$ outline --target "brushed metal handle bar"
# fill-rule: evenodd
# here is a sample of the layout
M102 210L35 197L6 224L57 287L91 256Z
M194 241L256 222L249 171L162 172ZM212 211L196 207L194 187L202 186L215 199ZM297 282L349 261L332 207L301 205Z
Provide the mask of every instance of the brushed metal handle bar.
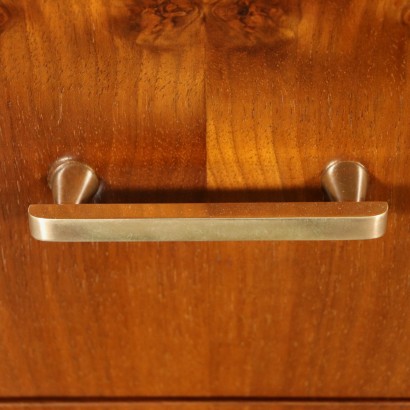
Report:
M350 161L338 161L330 163L322 175L322 186L332 202L284 203L243 203L143 204L86 204L82 203L92 198L98 189L99 181L95 173L89 166L71 159L63 158L55 163L49 172L49 182L56 204L32 205L28 208L30 230L33 237L39 240L55 242L115 242L138 241L239 241L272 240L354 240L373 239L383 236L386 230L388 207L387 202L377 202L363 201L367 189L368 173L362 164Z

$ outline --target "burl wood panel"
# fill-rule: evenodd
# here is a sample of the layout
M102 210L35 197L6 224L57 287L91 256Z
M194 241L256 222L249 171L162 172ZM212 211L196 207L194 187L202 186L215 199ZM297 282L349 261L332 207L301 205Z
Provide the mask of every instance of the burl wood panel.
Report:
M409 246L410 80L410 2L406 0L195 1L113 0L0 0L0 396L141 397L409 397L410 387L410 277ZM373 175L368 199L389 201L391 212L387 236L377 241L336 243L225 243L43 244L29 238L27 222L27 205L52 201L45 179L49 165L60 155L76 155L94 167L105 183L102 202L260 201L265 200L320 200L319 176L324 164L336 157L363 161Z

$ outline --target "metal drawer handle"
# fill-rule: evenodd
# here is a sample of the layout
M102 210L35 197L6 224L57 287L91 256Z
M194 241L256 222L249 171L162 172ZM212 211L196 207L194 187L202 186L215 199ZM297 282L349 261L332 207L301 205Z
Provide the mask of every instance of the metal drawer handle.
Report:
M332 202L286 203L231 203L173 204L83 204L94 196L99 187L99 180L94 171L88 166L72 159L63 158L55 163L49 173L49 182L56 204L45 205L39 204L30 206L28 210L30 230L33 237L39 240L55 242L132 241L224 241L267 240L347 240L370 239L381 237L385 233L389 205L385 202L363 202L367 191L368 174L364 166L356 162L348 161L336 161L329 164L322 174L322 186Z

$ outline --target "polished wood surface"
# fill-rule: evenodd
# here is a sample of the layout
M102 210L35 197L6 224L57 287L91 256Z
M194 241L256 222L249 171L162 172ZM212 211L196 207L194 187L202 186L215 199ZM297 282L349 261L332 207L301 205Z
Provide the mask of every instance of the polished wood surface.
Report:
M410 81L410 3L406 0L302 0L298 1L172 0L160 2L152 0L0 0L0 397L58 396L197 397L409 397L410 385L410 280L409 241ZM387 235L378 241L331 243L236 243L42 244L28 237L27 205L52 202L46 179L48 167L61 155L75 155L93 166L106 184L101 202L305 201L322 200L318 179L326 162L338 158L363 161L373 176L368 199L389 201L391 211Z
M198 403L181 401L181 402L96 402L83 403L45 402L39 401L30 403L6 403L0 404L0 410L16 409L31 410L33 409L58 410L62 409L67 410L103 410L107 409L118 410L216 410L328 410L361 409L366 410L370 409L375 410L406 410L410 409L410 404L406 402L386 402L382 403L378 402L337 402L333 403L297 402L286 402L282 403L268 402L208 402Z

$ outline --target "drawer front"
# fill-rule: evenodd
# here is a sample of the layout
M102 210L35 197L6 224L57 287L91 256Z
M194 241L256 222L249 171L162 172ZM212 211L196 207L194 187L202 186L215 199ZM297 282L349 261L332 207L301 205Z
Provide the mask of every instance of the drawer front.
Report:
M56 396L93 397L407 397L410 390L410 282L409 241L410 84L409 1L351 1L311 0L244 3L232 0L113 1L93 0L1 0L0 5L0 391L2 397ZM50 164L61 155L75 155L93 166L106 184L101 202L305 201L322 200L318 179L325 163L336 158L362 161L373 175L368 199L390 201L389 230L384 238L365 242L284 242L44 244L29 238L27 219L28 204L52 202L45 178Z

